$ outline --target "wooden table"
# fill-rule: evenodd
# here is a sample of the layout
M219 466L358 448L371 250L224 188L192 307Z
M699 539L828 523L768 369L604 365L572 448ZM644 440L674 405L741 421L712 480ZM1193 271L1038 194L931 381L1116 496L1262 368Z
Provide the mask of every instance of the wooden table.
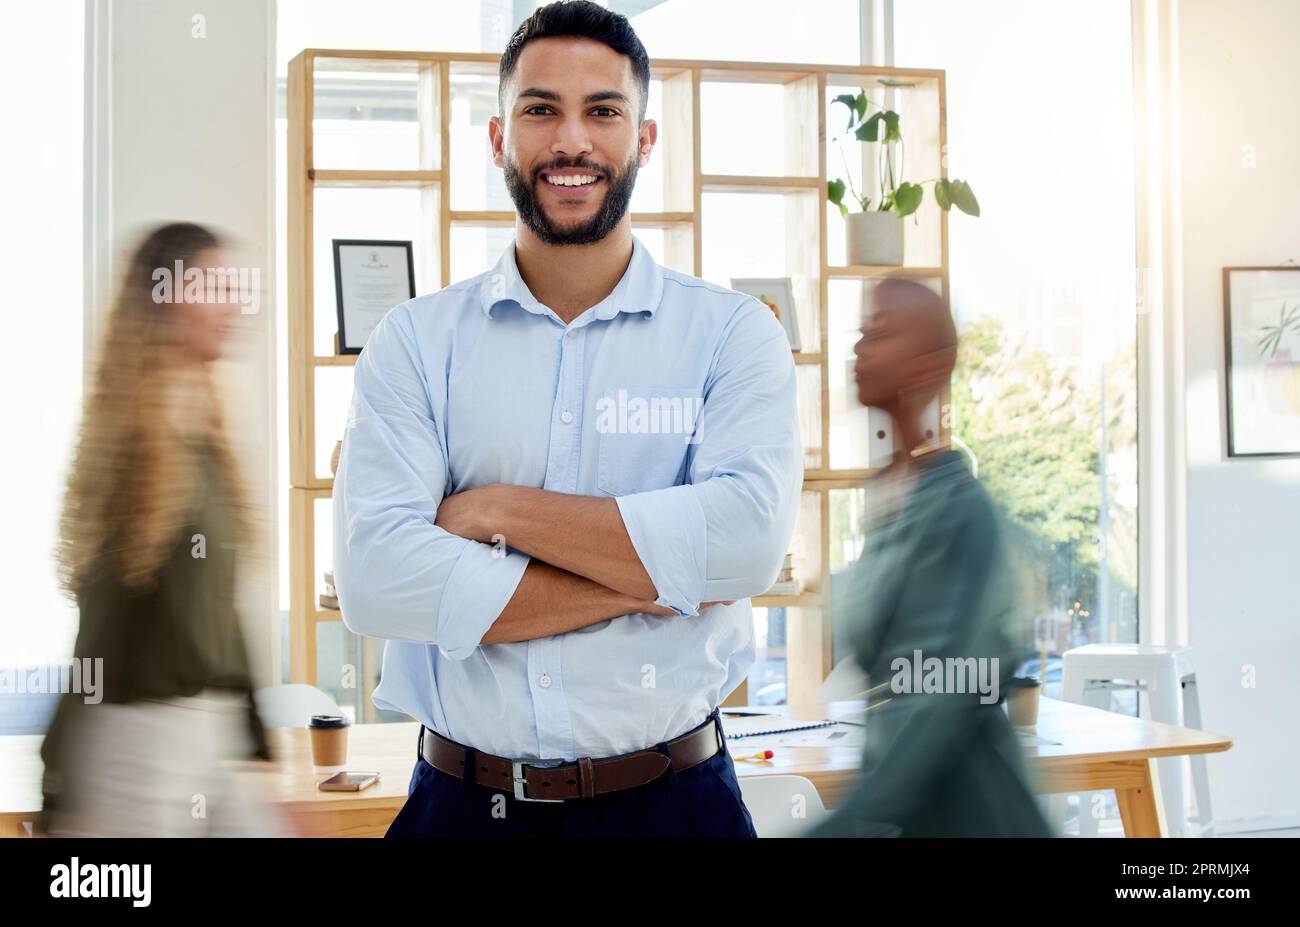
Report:
M1036 735L1059 743L1025 748L1035 788L1040 794L1114 789L1126 837L1167 837L1163 803L1160 796L1156 760L1165 757L1223 752L1233 747L1230 737L1137 718L1081 705L1042 698Z
M1043 698L1035 735L1052 743L1024 748L1036 790L1045 793L1115 789L1126 836L1164 836L1165 830L1154 761L1161 757L1225 751L1232 746L1229 738ZM417 723L355 724L349 731L349 769L381 772L381 782L359 793L319 792L305 729L275 729L268 732L279 760L274 764L238 764L240 780L276 804L304 836L381 836L404 802L415 759ZM776 749L774 758L764 762L738 761L738 777L795 774L811 779L828 808L841 804L855 784L861 753L856 745ZM40 736L0 736L0 836L22 836L40 804ZM758 707L747 709L802 719L861 718L861 702L839 702L826 705ZM732 755L743 755L762 742L756 738L729 742Z
M1086 706L1042 697L1037 726L1028 734L1053 743L1025 746L1025 754L1034 789L1043 794L1114 789L1126 837L1162 837L1167 835L1155 761L1163 757L1221 752L1230 749L1233 741L1222 735L1139 719ZM855 784L859 752L846 747L800 748L776 751L774 759L763 764L737 763L738 775L797 774L812 779L828 808L841 803ZM782 713L794 718L859 718L863 703L841 702L821 706L748 709ZM733 748L733 755L747 751Z

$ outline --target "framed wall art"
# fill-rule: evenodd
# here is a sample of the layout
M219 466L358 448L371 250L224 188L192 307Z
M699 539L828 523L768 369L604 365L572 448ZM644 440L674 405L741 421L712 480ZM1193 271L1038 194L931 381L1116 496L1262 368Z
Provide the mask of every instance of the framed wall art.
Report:
M1229 457L1300 456L1300 266L1228 267L1223 269L1227 448Z

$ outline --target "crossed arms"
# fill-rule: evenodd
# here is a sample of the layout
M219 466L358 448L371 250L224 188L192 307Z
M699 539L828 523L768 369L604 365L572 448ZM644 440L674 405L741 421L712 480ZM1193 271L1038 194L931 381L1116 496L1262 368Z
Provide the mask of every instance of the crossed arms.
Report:
M486 643L525 640L564 632L635 611L674 617L678 613L655 602L658 594L629 537L614 499L571 495L505 484L493 484L447 496L440 504L434 524L457 536L486 544L498 538L532 558L510 600L481 642Z
M435 644L453 659L466 659L481 644L525 640L561 633L634 612L691 617L710 604L758 595L775 579L792 533L802 477L802 456L795 403L794 368L781 326L753 300L730 319L706 387L686 484L613 498L580 496L496 483L447 496L448 465L423 379L408 309L396 308L374 329L356 367L354 395L334 489L335 582L346 625L354 632L382 638Z

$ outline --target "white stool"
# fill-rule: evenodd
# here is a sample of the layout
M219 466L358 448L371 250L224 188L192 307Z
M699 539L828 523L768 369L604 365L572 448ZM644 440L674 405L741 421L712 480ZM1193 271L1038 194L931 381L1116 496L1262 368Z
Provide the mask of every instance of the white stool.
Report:
M306 727L313 714L341 714L340 708L329 695L316 687L304 684L285 684L257 689L254 694L254 701L263 726L268 728L285 727Z
M1188 647L1132 644L1090 644L1063 653L1062 697L1064 701L1082 704L1095 702L1095 690L1089 691L1090 682L1112 683L1111 688L1134 688L1146 693L1147 698L1139 700L1139 714L1143 719L1197 729L1201 728L1201 717L1192 650ZM1179 756L1156 760L1169 836L1186 836L1188 816L1184 798L1184 771L1187 758ZM1214 833L1205 756L1197 755L1190 758L1196 805L1197 836L1209 836ZM1089 812L1089 796L1083 793L1080 797L1079 821L1080 835L1095 835L1097 822ZM1109 691L1102 691L1106 699L1109 705Z

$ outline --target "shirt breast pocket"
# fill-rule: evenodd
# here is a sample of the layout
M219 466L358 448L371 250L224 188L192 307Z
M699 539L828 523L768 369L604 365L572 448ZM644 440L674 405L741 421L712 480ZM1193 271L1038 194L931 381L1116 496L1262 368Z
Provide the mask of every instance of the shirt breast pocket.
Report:
M684 482L687 453L694 438L703 401L698 391L684 388L625 387L608 390L597 402L595 422L598 435L597 487L601 492L615 496L670 487Z

